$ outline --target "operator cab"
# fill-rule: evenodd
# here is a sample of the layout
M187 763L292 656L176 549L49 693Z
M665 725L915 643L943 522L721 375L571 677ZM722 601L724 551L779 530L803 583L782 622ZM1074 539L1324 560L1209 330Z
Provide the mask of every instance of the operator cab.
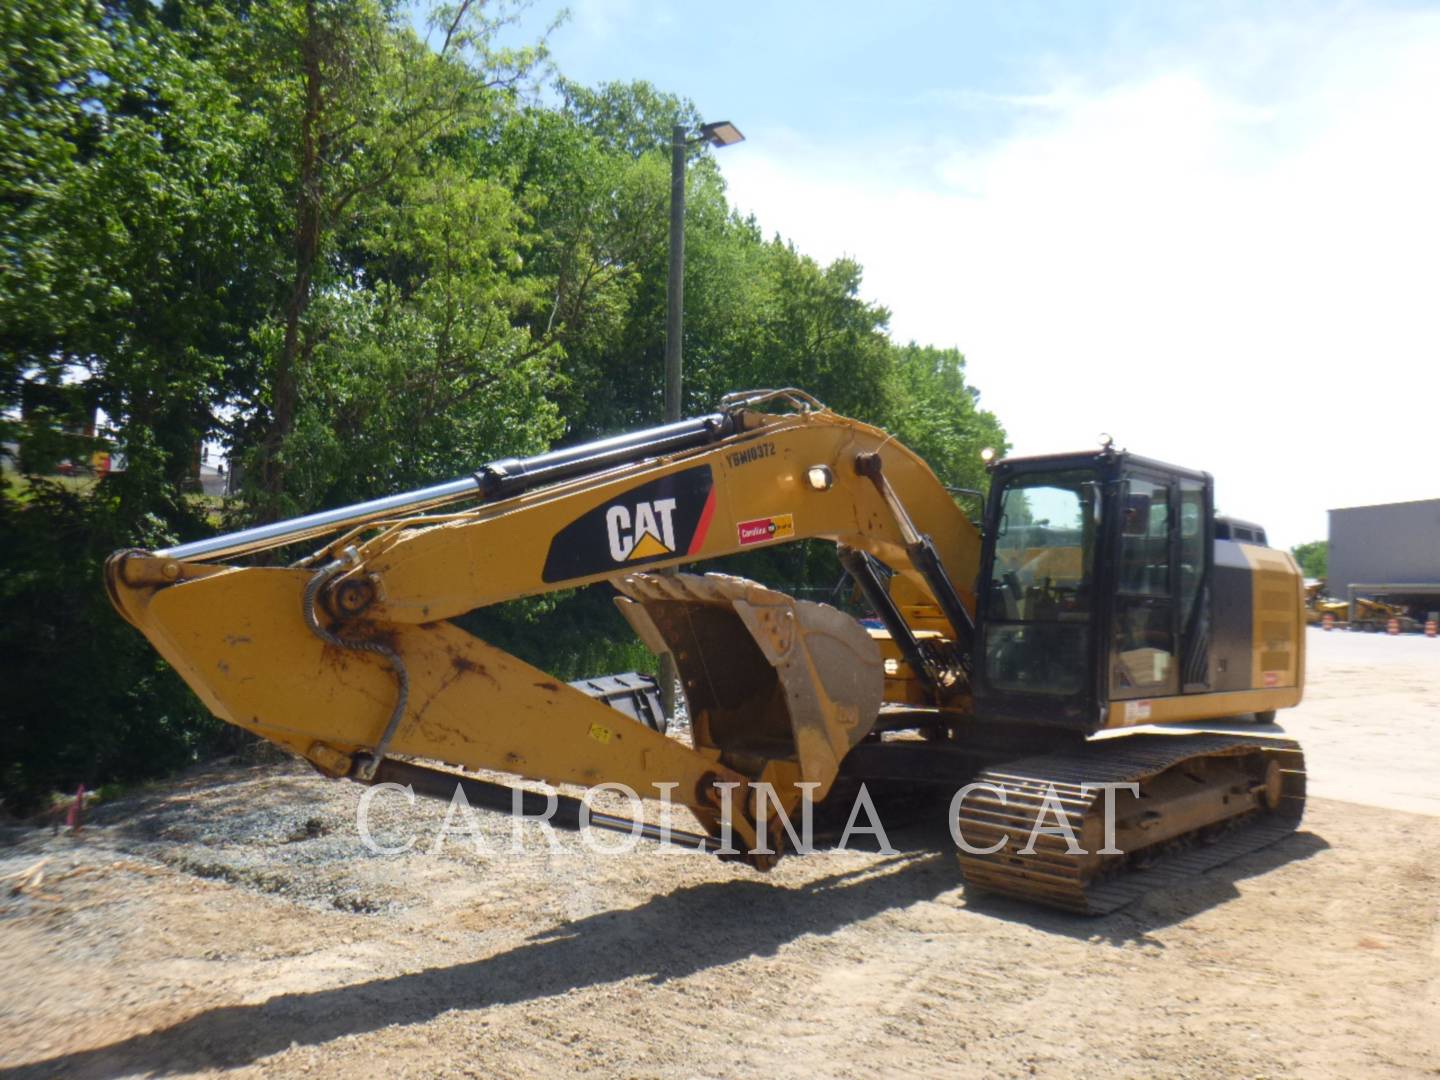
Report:
M1006 460L993 466L977 600L977 640L974 691L976 714L982 720L1014 721L1093 731L1103 726L1110 704L1211 691L1208 646L1215 529L1211 476L1107 448L1103 451Z

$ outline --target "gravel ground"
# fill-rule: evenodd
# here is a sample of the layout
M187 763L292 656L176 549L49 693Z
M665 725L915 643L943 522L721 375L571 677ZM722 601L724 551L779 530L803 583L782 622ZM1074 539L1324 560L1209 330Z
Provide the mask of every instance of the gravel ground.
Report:
M510 819L480 814L473 832L460 819L431 853L446 807L380 794L371 804L372 835L385 846L415 845L394 857L369 852L355 830L361 788L324 780L296 762L216 765L101 808L81 835L12 829L0 847L0 877L47 858L45 882L18 895L0 891L0 939L8 970L0 989L0 1077L155 1075L433 1075L774 1076L1404 1077L1440 1075L1440 920L1437 915L1440 712L1440 642L1313 632L1308 701L1281 719L1306 745L1315 782L1305 826L1288 840L1101 919L1077 919L994 898L966 896L940 838L917 829L891 835L899 855L852 850L784 860L772 874L643 846L624 854L596 854L574 837L524 826L515 853Z

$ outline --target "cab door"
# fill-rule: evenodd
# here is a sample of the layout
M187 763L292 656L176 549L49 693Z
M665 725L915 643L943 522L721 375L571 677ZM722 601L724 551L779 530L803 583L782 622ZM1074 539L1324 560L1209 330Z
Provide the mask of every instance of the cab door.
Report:
M1203 692L1210 689L1209 654L1211 587L1214 544L1214 530L1211 483L1207 474L1197 477L1180 477L1174 486L1178 516L1176 527L1179 535L1175 538L1178 630L1180 636L1181 686L1184 693Z
M1109 697L1112 701L1176 695L1180 690L1179 631L1179 584L1176 571L1179 533L1178 490L1171 477L1148 471L1132 471L1124 475L1120 484L1114 573L1114 588L1109 639Z

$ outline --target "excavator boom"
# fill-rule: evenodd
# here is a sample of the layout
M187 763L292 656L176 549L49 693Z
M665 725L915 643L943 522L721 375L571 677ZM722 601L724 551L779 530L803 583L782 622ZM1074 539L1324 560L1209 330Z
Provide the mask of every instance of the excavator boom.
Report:
M946 602L974 603L971 595L935 596L934 568L912 554L918 530L935 538L924 550L955 581L972 582L979 557L979 535L923 462L881 431L787 395L798 411L776 415L750 407L530 459L498 462L452 484L156 552L119 551L106 567L110 593L119 611L148 637L217 716L300 753L327 774L374 781L381 761L394 754L559 784L622 783L647 796L666 784L714 836L726 824L744 841L755 841L753 784L767 782L791 810L808 784L817 798L827 793L848 750L867 734L880 709L884 676L880 648L857 622L832 609L722 576L658 575L676 566L793 540L825 539L882 560L897 570L891 593L943 623ZM479 607L602 581L616 585L620 607L647 645L673 654L691 700L694 747L670 739L463 630L449 620ZM324 545L289 567L212 561L239 558L329 533Z

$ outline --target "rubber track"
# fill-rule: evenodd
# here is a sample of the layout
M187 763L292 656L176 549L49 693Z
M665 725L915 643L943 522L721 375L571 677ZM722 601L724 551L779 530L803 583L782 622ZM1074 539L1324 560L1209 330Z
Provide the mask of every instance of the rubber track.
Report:
M1099 740L1074 753L1044 755L1002 763L983 772L975 779L1005 791L1004 805L989 792L973 792L961 806L958 826L972 845L988 845L1005 835L1008 844L994 855L959 854L966 885L1078 913L1099 915L1115 911L1154 889L1173 885L1290 835L1302 821L1305 799L1304 758L1297 741L1274 737L1205 733L1193 735L1147 734ZM1054 788L1070 826L1079 838L1086 816L1103 813L1103 791L1081 792L1082 783L1119 783L1144 780L1195 758L1249 753L1257 748L1280 761L1284 794L1277 810L1256 812L1178 837L1138 856L1089 857L1069 855L1063 837L1040 835L1031 854L1021 855L1048 787ZM1046 823L1054 825L1054 814L1048 813Z

